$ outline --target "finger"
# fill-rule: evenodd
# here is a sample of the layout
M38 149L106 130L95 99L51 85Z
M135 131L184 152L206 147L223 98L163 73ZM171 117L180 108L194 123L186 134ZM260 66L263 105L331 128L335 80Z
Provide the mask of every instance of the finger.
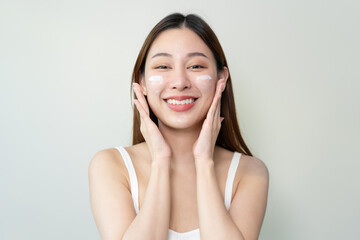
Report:
M217 93L221 96L223 91L224 91L226 86L225 85L225 80L224 79L220 79L218 82L219 86L220 87L216 90L220 91Z
M221 100L222 92L224 91L225 85L225 81L222 79L221 78L219 85L218 90L217 88L218 93L217 93L219 97L218 100L216 109L214 115L214 122L217 125L221 124L221 120L222 121L220 116L221 112Z
M214 115L214 120L219 121L220 117L221 107L221 96L219 96L217 103L216 109Z
M134 83L133 86L133 88L137 98L141 104L144 108L148 105L147 104L145 97L143 93L142 88L138 83Z
M148 115L142 106L139 100L138 99L134 99L134 103L139 113L141 118L144 119L147 115L148 117Z
M145 120L148 115L146 113L142 107L140 103L136 98L134 101L134 103L139 113L140 117L140 131L142 134L146 142L148 129L146 122L148 122Z
M154 123L150 118L149 115L144 109L141 105L139 101L140 100L135 99L134 102L135 105L138 111L139 111L141 123L141 127L140 128L144 127L147 131L151 128Z
M144 110L145 110L148 115L149 115L149 109L148 104L141 90L141 86L139 84L135 83L134 82L133 88L136 95L137 99L141 105Z
M215 113L216 115L216 111L218 108L219 103L221 96L221 90L223 82L224 81L219 80L217 84L216 91L214 96L213 101L210 108L208 112L207 118L209 118L214 119Z
M221 101L220 99L222 98L219 98L219 101L218 101L216 109L214 115L213 122L213 126L216 127L220 126L221 124L221 118L220 114L221 110Z

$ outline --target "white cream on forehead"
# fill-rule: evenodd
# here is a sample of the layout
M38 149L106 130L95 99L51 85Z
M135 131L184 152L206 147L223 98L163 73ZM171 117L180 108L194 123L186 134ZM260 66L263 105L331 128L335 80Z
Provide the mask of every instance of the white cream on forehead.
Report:
M159 75L153 75L155 76L150 76L148 79L149 82L158 83L164 82L163 81L163 77Z
M200 75L202 76L198 76L197 79L198 80L212 80L212 77L209 75Z

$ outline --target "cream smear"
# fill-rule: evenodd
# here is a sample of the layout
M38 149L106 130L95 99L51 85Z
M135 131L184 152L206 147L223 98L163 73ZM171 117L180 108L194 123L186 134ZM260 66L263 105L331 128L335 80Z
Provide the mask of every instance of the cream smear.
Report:
M201 75L196 77L196 81L197 87L203 90L204 91L211 91L215 84L215 83L216 82L212 81L212 77L209 75Z
M148 79L149 82L158 83L162 83L163 81L163 77L159 75L154 75L156 76L150 76Z
M162 90L164 81L162 76L160 75L153 75L148 78L147 85L147 89L150 91L152 91L157 94Z
M200 75L202 76L198 76L197 79L198 80L212 80L212 77L209 75Z

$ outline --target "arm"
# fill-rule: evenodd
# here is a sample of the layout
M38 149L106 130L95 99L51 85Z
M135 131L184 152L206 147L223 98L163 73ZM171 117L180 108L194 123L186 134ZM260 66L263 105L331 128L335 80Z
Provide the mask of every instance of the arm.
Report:
M152 163L150 176L142 207L138 214L135 213L129 187L126 180L126 175L118 165L124 161L114 161L115 157L102 152L96 154L91 163L89 169L89 177L91 202L95 220L99 230L102 239L111 240L129 239L133 240L140 239L150 239L163 240L167 239L170 214L170 178L169 174L171 150L163 138L157 127L149 117L149 109L141 88L140 84L134 84L134 91L137 97L134 101L135 106L139 112L141 120L141 124L140 129L146 141L151 158Z
M258 239L266 207L268 187L268 172L266 167L259 159L242 156L242 172L246 172L242 177L232 201L230 211L226 210L223 199L218 186L215 174L213 161L204 161L197 164L197 190L199 211L200 231L202 239L225 239L254 240Z
M213 160L209 161L199 164L199 162L196 167L197 173L197 188L198 210L200 230L201 238L205 240L214 239L236 239L243 240L244 238L242 234L232 220L225 207L224 203L217 181L215 173Z
M245 238L246 239L253 240L258 239L260 232L266 209L268 195L269 175L267 168L261 160L253 157L243 156L241 160L240 169L242 176L235 192L229 212L235 224L242 232Z
M109 240L132 239L167 239L170 210L169 169L162 165L152 164L151 174L142 207L137 216L135 212L131 195L124 172L124 165L119 165L120 160L115 157L115 153L110 150L98 152L94 157L90 163L89 170L90 197L92 209L96 224L100 233L101 239Z
M206 240L213 239L223 239L254 240L258 238L264 215L267 201L268 181L268 173L264 164L258 159L245 156L242 157L242 176L241 183L235 195L229 213L226 209L220 192L215 173L213 157L216 140L221 127L220 104L221 93L224 89L225 83L224 79L220 79L218 82L213 102L204 121L199 137L195 143L193 151L196 165L197 181L197 196L199 221L201 238Z
M195 143L193 150L194 154L197 178L197 192L198 210L200 231L201 239L205 240L216 239L238 239L243 240L244 238L242 234L232 220L226 209L220 192L215 173L213 157L216 140L221 127L220 104L221 94L225 85L225 81L221 78L217 83L217 85L213 101L211 106L204 121L199 137Z
M154 240L163 239L167 239L170 214L170 177L169 166L164 166L156 163L152 163L151 174L142 207L138 214L125 233L123 239L156 239Z

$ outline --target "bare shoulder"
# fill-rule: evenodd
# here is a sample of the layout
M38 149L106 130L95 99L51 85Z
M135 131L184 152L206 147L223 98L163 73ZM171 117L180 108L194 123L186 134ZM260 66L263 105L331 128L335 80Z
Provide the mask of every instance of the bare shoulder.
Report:
M117 149L113 148L107 148L109 149L104 149L97 152L92 158L89 165L89 171L94 171L105 170L109 168L114 168L112 167L118 168L122 166L122 159L121 155Z
M254 178L254 177L266 180L269 178L269 173L268 169L263 161L258 158L251 156L243 154L242 154L239 166L239 171L242 179L250 178Z
M91 160L89 167L90 168L94 168L95 166L113 164L119 164L118 160L119 153L118 155L118 150L114 148L107 148L109 149L105 149L101 150L96 153L95 154Z
M97 152L93 157L90 162L89 167L89 172L97 171L102 170L110 170L112 169L116 171L122 169L126 170L126 167L123 159L121 155L117 149L115 148L107 148L109 149L104 149ZM144 143L139 143L141 144L131 145L133 146L124 147L127 152L130 156L132 161L135 161L145 155L146 157L146 144Z
M127 170L121 155L116 148L107 148L109 149L104 149L97 152L92 158L90 162L88 170L89 178L111 178L121 183L126 187L129 188L129 178Z
M235 223L242 232L245 239L258 239L258 238L266 210L269 182L269 173L267 168L263 161L258 158L242 154L238 168L237 173L239 180L237 184L230 208L230 214Z
M90 162L88 171L89 177L93 176L98 178L99 177L110 177L119 181L126 187L130 190L130 183L129 174L124 161L118 149L114 148L109 148L101 150L94 155ZM143 168L147 166L144 163L144 158L145 160L149 157L147 148L146 143L140 143L132 146L124 147L126 151L129 155L134 166L137 172L141 173Z
M118 149L114 148L110 148L99 151L95 154L91 160L89 166L89 179L90 201L94 218L102 239L121 239L127 228L136 216L132 198L128 171L120 153Z

